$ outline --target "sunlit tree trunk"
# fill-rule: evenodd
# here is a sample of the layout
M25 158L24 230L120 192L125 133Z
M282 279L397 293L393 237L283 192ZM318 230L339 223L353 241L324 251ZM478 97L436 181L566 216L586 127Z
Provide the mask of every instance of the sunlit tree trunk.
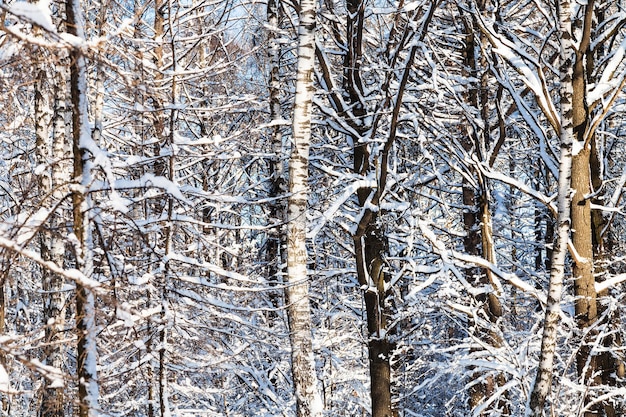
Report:
M311 313L309 299L309 285L307 272L306 215L309 192L308 186L309 151L311 136L311 127L315 46L316 1L312 0L301 0L300 4L298 34L299 39L295 97L292 133L292 148L289 164L289 187L287 237L287 281L285 291L292 352L292 372L298 417L321 417L323 407L317 381L312 343Z
M572 241L575 252L573 259L572 273L574 280L576 322L582 331L596 322L598 315L597 295L595 288L594 265L594 256L592 244L591 202L588 196L592 193L590 164L591 144L586 132L589 115L586 103L586 74L584 61L590 41L593 9L593 0L590 0L585 7L585 18L583 24L582 38L574 57L573 70L572 118L574 132L575 150L572 159L572 172L571 187L574 193L571 205ZM583 384L596 384L601 382L599 377L594 375L598 368L597 355L591 355L591 340L584 339L576 357L577 370ZM585 412L585 417L597 416L597 406L592 410ZM592 332L591 336L597 332Z
M386 286L390 276L386 271L385 256L388 252L388 241L380 217L390 166L390 154L396 142L400 113L403 102L403 96L410 76L417 51L417 45L425 36L436 6L436 2L425 2L415 11L405 14L399 11L390 31L386 58L393 66L399 61L398 71L389 71L381 86L381 100L377 106L378 114L371 118L365 101L368 97L362 78L364 61L363 50L365 43L364 33L366 11L364 2L360 0L348 0L346 4L347 11L346 48L343 65L343 100L333 96L333 104L350 127L347 137L349 145L353 147L353 172L360 178L376 178L378 183L358 188L356 192L358 203L362 210L353 236L357 279L363 289L367 322L367 337L370 373L372 412L372 417L385 417L393 415L392 401L391 358L393 351L389 336L390 330L388 321L391 311L388 298L389 290ZM421 30L409 44L398 46L396 42L404 43L408 39L402 36L414 30L412 25L418 25ZM382 114L389 115L389 130L384 133L377 131ZM327 86L333 86L328 69L325 65L322 69ZM371 146L372 139L380 141L380 136L387 136L383 146ZM375 147L376 155L370 154Z
M602 384L609 386L617 386L626 376L626 372L623 359L616 355L615 348L622 347L622 337L623 331L619 311L607 312L607 305L601 301L605 297L609 297L608 289L597 293L598 316L601 317L606 314L605 319L607 323L607 333L602 342L605 350L599 353L595 362L599 373L598 378ZM610 227L600 210L591 210L592 243L594 264L593 274L596 279L602 280L603 276L607 271L607 262L605 250L605 240L610 240L605 238L606 227ZM591 143L590 166L591 182L594 193L602 187L603 183L600 167L601 157L598 153L596 137L594 136ZM604 401L603 406L606 417L616 417L624 414L623 408L617 407L610 401ZM598 197L591 199L591 203L600 206L604 205L602 199Z
M87 64L82 51L78 48L72 48L70 59L70 86L72 110L73 178L77 183L72 192L73 228L75 239L74 244L76 263L76 268L89 278L92 273L92 243L89 222L90 199L86 191L90 182L90 173L87 167L90 152L96 152L91 136L88 118L87 85ZM98 414L98 394L95 307L94 293L81 283L76 281L77 374L79 382L79 417L90 417ZM68 32L84 40L82 8L79 0L67 0L66 4L67 26Z
M558 209L556 229L557 234L552 254L550 278L538 369L531 393L529 404L526 412L527 416L542 417L546 399L551 390L557 339L557 332L561 309L560 305L565 271L565 259L568 249L571 221L570 217L571 197L570 191L572 170L572 145L574 137L573 102L573 64L575 60L574 53L570 11L570 0L559 0L560 76L560 102L561 106L560 127L559 135L561 147L559 171L557 205Z
M595 60L594 53L602 49L600 44L593 52L591 47L594 22L602 22L603 14L602 7L598 5L599 13L596 13L595 0L590 0L583 8L582 22L577 26L582 26L582 36L576 55L573 74L573 118L575 139L576 143L572 169L572 188L575 192L572 201L572 242L576 253L573 260L574 287L576 296L575 309L577 323L583 334L588 334L577 354L576 360L578 374L583 385L615 384L615 377L619 370L619 361L608 351L595 354L591 354L591 346L598 335L597 331L587 332L588 327L595 325L603 310L599 298L605 294L598 294L595 289L596 277L600 271L597 261L603 254L603 238L601 234L606 224L599 210L592 211L591 202L599 202L592 197L601 189L602 183L600 165L595 133L588 130L591 119L591 113L588 107L587 84L594 82L593 77ZM609 401L591 406L584 416L589 417L604 414L609 417L616 416L616 409ZM601 342L609 348L612 343L613 336L608 336ZM607 317L608 321L615 320L615 317ZM585 398L586 405L592 398Z

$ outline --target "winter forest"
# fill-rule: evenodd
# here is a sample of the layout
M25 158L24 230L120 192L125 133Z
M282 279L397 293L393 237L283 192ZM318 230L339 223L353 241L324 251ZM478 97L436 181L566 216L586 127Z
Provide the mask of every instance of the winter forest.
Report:
M0 0L0 416L78 417L329 416L416 417L618 417L626 415L626 116L626 0L11 0Z

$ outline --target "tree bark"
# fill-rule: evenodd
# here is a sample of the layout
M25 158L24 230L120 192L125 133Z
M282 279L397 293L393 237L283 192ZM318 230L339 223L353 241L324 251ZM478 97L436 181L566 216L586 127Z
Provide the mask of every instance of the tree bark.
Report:
M168 193L167 202L167 219L164 229L165 261L160 291L161 300L159 343L159 400L160 416L165 417L171 417L169 398L169 390L167 366L168 354L168 337L170 324L168 315L169 309L168 290L173 274L170 256L173 251L173 245L174 223L173 219L174 201L172 195ZM164 144L168 149L167 166L166 174L169 181L175 184L176 176L176 166L174 137L178 115L177 105L179 93L178 80L176 74L178 70L178 61L174 39L174 34L170 32L170 43L172 64L171 95L169 100L172 104L169 117L169 132ZM173 29L171 0L167 3L168 9L169 27Z
M282 281L282 271L284 260L284 228L282 224L285 218L284 201L278 198L285 193L285 182L282 156L283 150L282 140L283 140L282 128L278 122L282 117L280 96L281 86L280 74L281 58L281 48L277 39L282 21L282 12L280 0L268 0L267 7L267 19L270 30L268 35L269 39L268 57L270 61L269 82L269 99L270 121L274 122L270 132L271 144L271 156L268 160L268 170L270 177L268 196L274 200L270 203L269 214L270 221L275 223L268 232L266 251L267 273L268 280L272 285L276 285ZM269 315L270 320L278 316L277 310L281 304L280 294L276 291L271 291L269 295L272 310Z
M63 65L59 65L57 78L48 79L45 68L41 67L35 88L36 154L38 164L51 166L39 176L39 186L43 197L42 206L52 209L65 197L62 190L69 174L63 162L66 140L64 119L66 97L64 93L66 77ZM64 278L42 267L42 288L45 293L44 305L45 337L46 342L44 352L45 362L53 367L63 371L64 353L65 349L61 340L65 324L65 296L63 292ZM50 214L47 227L41 230L39 234L40 253L43 260L50 261L62 267L64 258L64 243L60 235L62 227L62 215L56 211ZM41 406L39 412L40 416L60 417L64 416L64 386L46 386L43 391ZM59 206L56 210L63 209Z
M358 280L361 286L365 288L364 297L367 320L369 366L370 370L370 393L372 405L372 417L392 417L391 390L391 370L390 363L391 347L387 334L387 318L389 312L385 302L386 298L384 264L383 258L386 248L384 233L378 224L378 212L367 211L365 223L361 222L356 234L353 236ZM347 0L347 50L344 59L343 87L345 92L345 99L350 107L353 118L354 128L358 135L349 138L354 148L353 163L353 172L365 178L370 172L369 158L370 156L368 144L362 140L370 126L365 125L366 108L362 100L364 94L361 74L363 34L365 6L363 0ZM357 197L360 207L364 208L372 192L372 188L362 187L357 190Z
M488 50L484 46L485 40L481 38L474 16L469 15L460 8L464 16L465 38L464 58L467 75L472 79L476 80L467 91L466 97L470 110L467 123L471 128L467 135L461 137L461 145L468 154L474 154L479 161L485 160L484 150L488 148L490 143L489 84L490 80L486 58L478 52ZM476 188L464 177L462 186L463 220L465 235L463 243L465 252L472 255L483 257L492 264L496 264L495 248L493 238L489 190L487 180L479 171L473 168L471 174L475 179ZM491 323L494 327L504 311L497 296L492 273L488 268L472 268L467 270L468 282L472 282L479 286L492 286L491 292L478 296L477 300ZM484 382L474 383L469 391L469 405L474 410L492 395L498 386L504 384L504 376L500 374L485 376L480 372L475 372L472 378L476 380L484 379ZM500 347L502 342L496 330L492 327L485 329L479 329L480 337L488 344L496 348ZM502 415L508 415L507 405L504 400L493 403L501 409ZM485 8L485 2L481 1L477 3L481 13ZM481 415L488 415L491 410L485 410ZM474 328L478 328L474 322Z
M565 268L565 260L570 232L571 218L571 209L570 194L572 166L572 145L574 137L573 107L573 61L572 52L573 48L571 27L570 0L559 0L560 75L560 96L561 110L559 135L561 144L557 200L558 208L556 229L557 233L551 260L550 279L538 369L527 408L526 416L542 417L546 399L551 389L553 374L553 367L556 349L558 324L561 310L560 306Z
M298 417L321 417L323 406L317 380L312 344L312 330L307 267L306 228L306 213L309 193L308 186L309 151L311 136L311 128L315 43L316 2L312 0L301 0L300 4L298 32L299 43L298 51L295 101L294 106L292 132L292 149L289 162L289 185L287 239L287 281L285 291L291 345L292 373L296 403L296 413Z
M592 355L591 346L594 342L592 338L599 337L597 331L587 332L587 328L595 324L600 316L602 307L598 301L599 295L595 290L596 277L599 273L595 259L602 256L603 239L599 231L604 228L602 213L591 209L592 196L599 190L602 184L600 173L595 133L587 131L592 114L587 106L587 84L594 71L595 52L590 49L593 21L602 22L602 12L596 16L594 0L589 0L585 6L582 24L582 37L575 58L573 76L573 116L574 130L577 151L573 157L572 176L572 188L574 192L572 203L572 242L576 252L573 264L574 289L576 298L575 305L576 321L582 334L587 334L576 356L577 371L583 385L616 384L612 375L619 367L618 362L609 351ZM615 407L609 402L595 404L585 413L585 417L604 415L610 417L616 415ZM608 347L612 344L612 335L601 342ZM586 406L592 399L587 396L584 401ZM606 320L616 320L612 317Z
M70 51L70 86L72 109L73 175L76 185L72 192L73 225L76 268L88 277L92 275L92 244L88 214L90 200L86 192L90 181L90 174L86 166L88 162L88 148L94 151L88 120L87 85L87 69L85 57L80 49L75 47ZM98 396L95 310L95 301L93 291L76 281L77 372L79 383L79 417L89 417L96 416L98 411ZM79 0L66 0L67 32L84 40L82 9Z
M7 307L5 294L6 274L3 273L0 279L0 336L4 336L5 332L5 325L6 307ZM10 400L8 394L0 393L0 399L1 403L0 406L2 411L8 415L10 410ZM0 367L5 367L6 363L6 356L4 352L0 352Z

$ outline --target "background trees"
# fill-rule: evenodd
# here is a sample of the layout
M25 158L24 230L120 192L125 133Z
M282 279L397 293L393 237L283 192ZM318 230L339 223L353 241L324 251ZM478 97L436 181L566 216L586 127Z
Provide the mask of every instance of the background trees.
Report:
M0 66L0 246L2 287L0 293L0 387L3 414L36 415L290 415L307 410L305 394L321 393L322 415L540 415L547 411L559 416L620 415L624 411L623 319L624 275L623 162L624 11L622 3L517 1L325 1L317 4L171 0L150 2L1 3ZM314 96L303 120L293 108L299 92ZM306 375L299 374L297 345L306 346ZM307 32L307 51L297 52L298 36ZM306 55L310 67L298 77L297 63ZM297 250L297 262L287 262L288 246ZM571 181L566 162L572 153Z

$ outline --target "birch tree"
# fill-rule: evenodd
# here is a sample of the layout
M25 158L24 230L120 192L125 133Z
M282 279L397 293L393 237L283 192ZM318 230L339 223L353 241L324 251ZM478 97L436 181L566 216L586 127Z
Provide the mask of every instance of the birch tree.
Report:
M557 232L551 261L550 277L540 356L537 373L531 393L527 415L537 417L543 416L544 404L550 392L553 375L554 359L556 351L558 326L561 312L561 299L563 284L565 276L565 261L571 226L570 208L571 202L572 148L574 136L573 103L574 93L573 82L575 55L575 49L573 39L570 1L559 1L558 9L559 25L560 57L559 67L560 77L560 107L559 133L561 154L559 167L558 192Z
M543 115L559 138L561 153L558 175L559 183L558 193L557 238L550 264L550 278L539 368L530 400L529 413L540 416L551 385L560 315L561 293L567 272L566 253L571 255L576 320L583 340L576 354L577 372L581 384L593 386L601 382L602 367L617 369L615 364L591 352L591 345L603 339L588 328L597 324L598 310L596 283L594 275L593 220L590 197L598 191L591 187L600 183L592 179L592 172L598 172L594 154L596 129L604 118L623 85L622 74L616 71L624 58L621 53L598 60L604 41L616 33L611 30L594 33L594 2L581 6L568 2L560 2L553 12L560 24L557 29L560 52L559 64L555 71L559 78L560 87L556 95L559 99L558 107L552 103L546 75L530 55L513 53L511 46L491 28L481 27L499 55L512 66L534 95ZM583 394L583 414L590 415L599 412L602 407L587 394ZM617 77L602 88L592 87L591 74L599 74L606 81L613 76ZM604 411L608 416L614 413L613 406L604 401ZM532 65L536 72L532 74L526 64ZM597 68L593 67L594 62L604 62ZM597 107L600 95L603 104ZM528 124L536 123L527 117ZM568 229L571 223L571 242Z
M270 28L268 32L268 52L269 74L268 87L270 119L271 155L268 161L268 169L270 177L270 181L268 196L277 200L270 204L269 219L273 224L268 236L266 253L268 266L268 279L277 284L282 282L282 266L284 262L285 233L282 224L285 219L285 212L282 197L285 192L285 179L283 153L283 137L281 91L280 92L281 83L282 51L280 45L283 20L283 3L279 0L270 0L267 4L266 12L268 24ZM278 308L280 304L277 295L271 294L272 307Z
M322 415L323 407L318 387L312 343L311 311L309 301L309 278L307 272L307 259L306 236L307 219L309 152L311 136L312 101L314 87L313 83L315 52L316 2L312 0L301 0L299 14L297 68L292 130L292 148L289 163L289 193L287 215L287 275L285 291L292 352L292 374L296 399L296 414L300 417L310 416L317 417Z
M59 60L55 76L48 78L45 74L46 69L42 69L35 93L35 100L37 127L36 147L39 166L48 168L40 175L40 188L44 198L42 205L51 211L48 224L40 234L41 259L53 262L57 265L64 265L65 247L63 239L65 228L62 220L66 209L63 201L67 192L66 186L69 181L69 166L63 160L68 150L65 121L67 108L66 103L66 60L63 53ZM44 352L46 363L56 369L63 370L65 359L65 351L63 331L65 327L66 303L66 296L63 291L64 278L46 268L42 268L42 287L46 294L44 302L44 313L47 348ZM54 384L50 381L50 386L45 388L40 411L41 415L60 416L64 415L65 401L65 385L59 386L59 380L55 380Z

